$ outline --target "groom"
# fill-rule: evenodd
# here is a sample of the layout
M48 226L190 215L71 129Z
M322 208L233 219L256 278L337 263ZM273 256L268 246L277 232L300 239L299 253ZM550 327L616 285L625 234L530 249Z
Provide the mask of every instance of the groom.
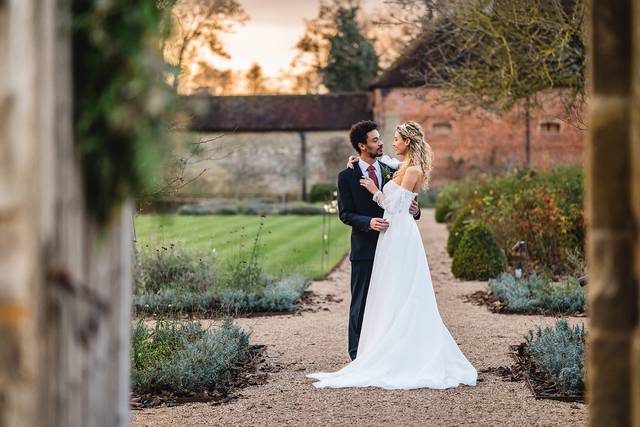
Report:
M352 265L351 278L351 301L349 319L349 340L348 351L352 360L356 358L359 339L372 270L375 251L379 232L386 230L389 225L383 218L384 211L372 199L371 193L359 184L362 176L369 176L381 190L390 179L395 170L377 160L383 153L383 143L376 123L372 121L360 121L352 126L350 133L350 140L353 147L359 155L360 161L351 168L341 171L338 176L338 199L339 215L342 222L352 227L350 259ZM416 200L409 210L416 220L420 218L420 211Z

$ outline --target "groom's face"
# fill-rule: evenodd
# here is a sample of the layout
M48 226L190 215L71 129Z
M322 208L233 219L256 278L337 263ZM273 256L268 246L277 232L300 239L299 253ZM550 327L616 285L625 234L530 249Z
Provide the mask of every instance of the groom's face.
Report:
M370 157L374 158L382 156L383 152L383 142L378 130L373 130L367 133L367 139L366 143L359 144L362 153L367 153Z

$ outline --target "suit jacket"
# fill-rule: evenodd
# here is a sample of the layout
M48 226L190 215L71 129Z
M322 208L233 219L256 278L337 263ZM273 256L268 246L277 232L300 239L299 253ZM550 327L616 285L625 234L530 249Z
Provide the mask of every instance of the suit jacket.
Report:
M382 218L385 211L372 199L372 194L365 188L360 185L361 171L357 164L352 168L347 168L341 171L338 176L338 202L339 216L342 222L352 227L350 261L358 261L373 260L379 232L369 229L370 220L375 217ZM383 172L381 189L387 181ZM379 161L381 169L387 168L394 170ZM414 217L420 219L420 210Z

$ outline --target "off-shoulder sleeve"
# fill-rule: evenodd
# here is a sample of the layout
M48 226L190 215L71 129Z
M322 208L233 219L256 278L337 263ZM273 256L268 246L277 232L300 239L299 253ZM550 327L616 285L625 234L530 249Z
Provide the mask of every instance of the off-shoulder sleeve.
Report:
M399 213L408 213L412 202L416 195L416 194L400 186L396 190L387 195L380 191L377 191L373 196L373 200L387 212L391 215Z

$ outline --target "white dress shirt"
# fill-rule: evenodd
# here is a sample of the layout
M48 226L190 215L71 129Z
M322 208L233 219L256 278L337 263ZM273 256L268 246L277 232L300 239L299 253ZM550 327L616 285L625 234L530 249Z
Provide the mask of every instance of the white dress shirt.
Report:
M382 180L381 169L379 162L377 160L371 165L375 168L375 172L377 179L378 177L378 186L379 188L382 184ZM363 176L368 177L369 177L369 174L367 170L368 169L370 165L364 161L360 159L358 164L362 172Z

